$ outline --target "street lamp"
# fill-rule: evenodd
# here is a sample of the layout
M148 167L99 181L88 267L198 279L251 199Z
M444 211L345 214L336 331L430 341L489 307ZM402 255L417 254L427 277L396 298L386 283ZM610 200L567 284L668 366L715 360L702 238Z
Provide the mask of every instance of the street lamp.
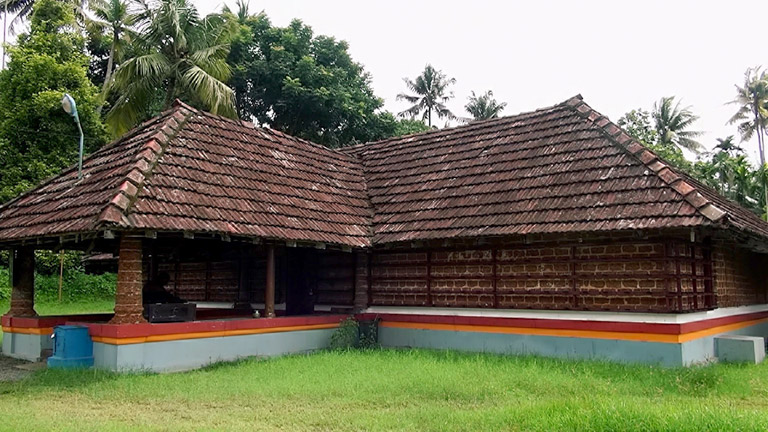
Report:
M80 133L79 148L78 180L82 178L83 145L84 137L78 114L76 105L75 101L69 94L65 93L61 101L63 108L65 112L73 117L78 127Z

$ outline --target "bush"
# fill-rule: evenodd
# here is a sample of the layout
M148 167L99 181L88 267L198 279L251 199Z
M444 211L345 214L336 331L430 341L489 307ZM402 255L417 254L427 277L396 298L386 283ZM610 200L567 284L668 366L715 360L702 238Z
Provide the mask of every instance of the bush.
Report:
M330 348L336 350L341 350L355 348L366 349L370 349L378 347L378 339L377 335L378 323L378 319L372 321L360 323L353 317L345 319L331 337Z
M68 302L110 299L114 297L117 279L116 274L110 273L95 275L87 274L79 270L65 271L63 277L62 301ZM59 274L48 275L36 273L35 280L35 301L58 301ZM0 268L0 300L9 300L11 291L10 280L8 268Z

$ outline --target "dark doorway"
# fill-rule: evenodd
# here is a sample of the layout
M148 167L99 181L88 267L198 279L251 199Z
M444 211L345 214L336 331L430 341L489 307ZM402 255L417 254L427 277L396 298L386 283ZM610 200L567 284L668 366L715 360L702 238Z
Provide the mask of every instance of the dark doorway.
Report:
M286 279L286 315L306 315L314 313L315 297L315 293L317 289L318 273L318 255L317 250L305 248L290 248L286 250L287 254Z

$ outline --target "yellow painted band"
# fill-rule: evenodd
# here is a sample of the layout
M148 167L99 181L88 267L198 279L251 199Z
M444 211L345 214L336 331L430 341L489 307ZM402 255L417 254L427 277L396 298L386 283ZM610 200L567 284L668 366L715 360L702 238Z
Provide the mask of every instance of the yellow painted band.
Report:
M179 340L246 335L296 331L324 329L330 329L339 327L339 323L330 323L328 324L322 324L298 326L249 329L197 332L148 336L128 338L92 337L93 341L106 344L117 345L157 342Z
M740 329L768 321L768 317L755 320L731 324L679 335L669 334L621 332L582 330L517 327L508 327L473 325L438 324L432 323L384 322L380 323L382 327L432 330L455 331L531 335L567 337L624 340L650 342L680 343L712 335Z
M2 331L6 333L32 334L35 335L49 335L53 333L53 328L49 327L47 328L35 328L13 327L7 327L3 326Z

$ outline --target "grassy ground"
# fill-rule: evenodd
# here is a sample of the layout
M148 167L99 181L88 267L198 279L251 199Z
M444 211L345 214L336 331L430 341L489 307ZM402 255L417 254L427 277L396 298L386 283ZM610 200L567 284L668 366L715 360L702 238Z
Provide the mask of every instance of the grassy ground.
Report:
M75 302L68 302L60 303L55 301L41 302L35 305L36 312L40 315L72 315L88 313L104 313L113 311L114 305L114 299L110 300L95 300ZM9 307L8 301L0 300L0 315L5 314ZM3 335L0 328L0 346L2 343Z
M423 430L430 431L519 430L675 431L768 430L768 365L754 366L721 365L686 369L666 369L587 362L570 362L528 357L511 357L416 350L381 350L362 352L329 352L267 360L249 360L187 373L159 375L119 375L96 371L40 371L20 383L0 383L0 430L116 431L127 430L155 431L262 430L277 431L374 430Z

